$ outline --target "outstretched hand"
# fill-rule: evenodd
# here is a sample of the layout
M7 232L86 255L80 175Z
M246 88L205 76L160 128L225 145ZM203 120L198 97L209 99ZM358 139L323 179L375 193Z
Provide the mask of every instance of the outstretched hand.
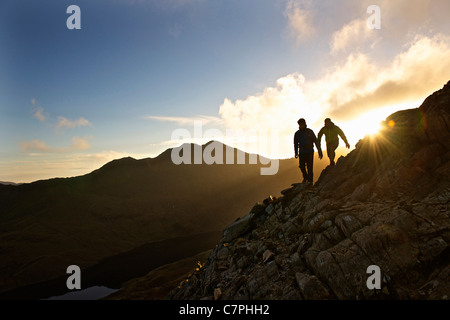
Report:
M297 153L295 156L295 160L296 159L299 157Z
M346 146L346 148L350 149L350 145L347 141Z

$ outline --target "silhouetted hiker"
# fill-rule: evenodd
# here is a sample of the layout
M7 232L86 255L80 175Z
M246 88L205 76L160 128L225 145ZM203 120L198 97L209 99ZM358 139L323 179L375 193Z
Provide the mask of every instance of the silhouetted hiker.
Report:
M299 158L299 167L303 175L303 183L308 182L313 183L313 169L314 149L313 142L316 146L319 154L319 158L322 159L323 155L320 144L313 131L307 127L305 119L302 118L298 120L299 130L295 132L294 138L294 142L295 158Z
M324 121L324 127L319 131L318 136L319 144L321 143L321 139L323 135L325 135L327 154L329 158L331 167L335 165L335 151L339 144L339 135L345 143L347 148L351 148L344 133L341 129L332 122L330 118L326 118Z

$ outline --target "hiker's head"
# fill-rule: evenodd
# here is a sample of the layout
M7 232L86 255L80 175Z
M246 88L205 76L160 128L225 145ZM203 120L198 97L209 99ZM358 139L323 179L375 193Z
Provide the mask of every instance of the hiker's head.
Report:
M326 118L324 121L324 125L327 127L329 127L333 125L333 123L330 118Z
M304 118L300 118L297 122L300 128L301 129L307 128L306 127L306 122Z

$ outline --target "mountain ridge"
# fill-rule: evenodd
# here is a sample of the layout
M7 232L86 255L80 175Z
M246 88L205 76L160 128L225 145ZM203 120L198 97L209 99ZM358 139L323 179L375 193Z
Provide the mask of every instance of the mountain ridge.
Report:
M156 158L135 159L130 157L114 160L86 175L69 178L55 178L14 186L0 185L0 293L64 276L68 265L77 264L83 269L94 265L102 259L128 251L145 244L162 240L220 230L250 208L253 202L268 193L273 193L295 180L296 160L292 159L280 161L280 170L276 176L260 176L260 165L241 164L231 165L174 165L170 158L171 148Z
M379 135L366 137L358 142L356 149L338 160L336 166L325 168L314 186L306 184L295 184L281 192L283 196L276 198L270 197L256 204L248 214L240 217L224 229L222 238L213 250L200 270L194 271L164 298L168 299L245 300L274 299L278 300L367 299L448 299L450 292L450 211L448 207L450 200L450 80L444 87L426 98L419 108L400 111L388 116ZM371 265L379 268L379 288L369 287Z

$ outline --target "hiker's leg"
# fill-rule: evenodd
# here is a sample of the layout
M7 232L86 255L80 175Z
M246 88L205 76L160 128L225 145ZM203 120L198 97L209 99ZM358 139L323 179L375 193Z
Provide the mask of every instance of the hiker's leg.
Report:
M299 156L299 167L302 173L304 181L307 180L308 176L305 166L306 166L305 155L300 153Z
M307 172L308 172L307 176L307 180L312 183L313 181L313 168L314 152L310 152L312 153L307 153L305 159L306 157Z
M327 154L329 158L330 162L330 166L331 164L333 166L335 163L335 150L337 149L338 145L338 143L329 143L331 144L327 144Z
M330 149L328 154L330 162L330 165L334 165L335 163L335 150L331 149Z

